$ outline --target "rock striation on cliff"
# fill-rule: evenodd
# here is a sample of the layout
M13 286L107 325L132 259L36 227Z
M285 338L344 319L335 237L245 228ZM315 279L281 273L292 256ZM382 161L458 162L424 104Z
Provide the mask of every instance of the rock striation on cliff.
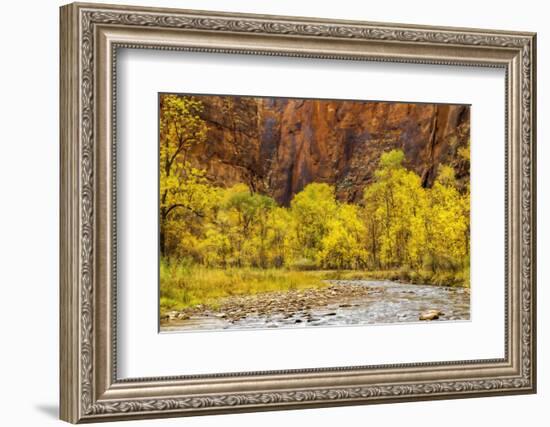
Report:
M404 150L406 166L420 175L424 186L430 187L435 178L439 164L449 164L454 167L458 178L463 182L469 179L469 164L456 154L459 148L468 146L470 130L470 106L463 105L432 104L252 97L238 96L209 96L195 96L205 105L201 116L208 125L207 143L196 147L191 154L191 161L197 166L207 170L207 177L216 185L229 186L239 182L247 183L251 189L271 196L283 205L288 205L294 195L311 182L324 182L334 185L339 200L352 202L360 200L364 187L374 179L374 173L382 153L396 148Z

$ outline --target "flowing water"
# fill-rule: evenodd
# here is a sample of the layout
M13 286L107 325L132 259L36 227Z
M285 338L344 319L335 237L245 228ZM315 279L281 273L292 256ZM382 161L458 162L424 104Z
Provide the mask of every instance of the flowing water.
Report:
M330 283L341 285L358 284L374 289L368 296L349 301L345 304L335 302L320 308L314 308L293 313L279 313L271 315L254 314L235 321L227 320L214 315L193 317L183 321L174 321L162 326L162 331L216 330L227 329L290 328L314 326L333 326L379 324L406 322L418 322L420 313L434 309L443 313L436 321L449 321L470 320L470 291L465 289L439 286L408 284L389 281L355 280L337 280Z

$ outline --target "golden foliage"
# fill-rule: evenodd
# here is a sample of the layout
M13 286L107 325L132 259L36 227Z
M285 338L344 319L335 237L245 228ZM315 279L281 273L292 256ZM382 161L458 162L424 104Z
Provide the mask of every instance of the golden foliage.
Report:
M399 149L382 154L373 182L366 187L360 204L341 203L336 199L334 186L323 183L311 183L294 196L289 207L281 207L270 197L252 191L243 183L225 189L211 185L206 178L205 171L192 166L188 159L189 153L197 144L207 144L207 126L200 116L202 104L193 98L167 95L161 97L160 134L160 237L162 262L181 263L213 269L281 269L387 270L392 271L405 269L445 277L444 272L451 272L454 278L462 273L464 286L468 284L469 254L469 185L458 187L454 170L449 166L440 166L433 188L424 188L418 175L403 166L404 154ZM469 161L469 154L463 150L460 154L464 161Z

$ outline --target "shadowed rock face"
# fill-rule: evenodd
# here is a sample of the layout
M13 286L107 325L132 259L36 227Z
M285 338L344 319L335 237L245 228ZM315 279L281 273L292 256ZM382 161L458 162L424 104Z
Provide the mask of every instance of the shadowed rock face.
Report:
M432 186L440 163L453 165L461 181L469 179L468 163L461 160L457 153L458 148L467 146L470 132L470 107L462 105L420 104L377 102L219 96L197 96L205 106L201 115L209 127L207 143L195 148L191 157L196 166L206 169L208 178L216 185L230 186L238 182L247 183L251 189L273 196L280 204L288 205L293 196L311 182L324 182L335 185L338 199L345 201L358 201L366 184L371 182L381 154L397 147L405 152L406 166L422 176L423 186Z

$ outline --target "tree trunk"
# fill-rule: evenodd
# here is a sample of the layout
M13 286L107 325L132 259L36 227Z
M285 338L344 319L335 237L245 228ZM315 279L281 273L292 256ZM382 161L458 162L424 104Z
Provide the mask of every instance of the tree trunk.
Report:
M160 222L159 227L159 244L160 256L163 257L165 256L165 235L164 228L166 220L166 216L167 216L165 208L162 208L160 214L160 219L159 217Z
M165 234L161 227L159 239L160 253L161 258L164 257L165 253Z

